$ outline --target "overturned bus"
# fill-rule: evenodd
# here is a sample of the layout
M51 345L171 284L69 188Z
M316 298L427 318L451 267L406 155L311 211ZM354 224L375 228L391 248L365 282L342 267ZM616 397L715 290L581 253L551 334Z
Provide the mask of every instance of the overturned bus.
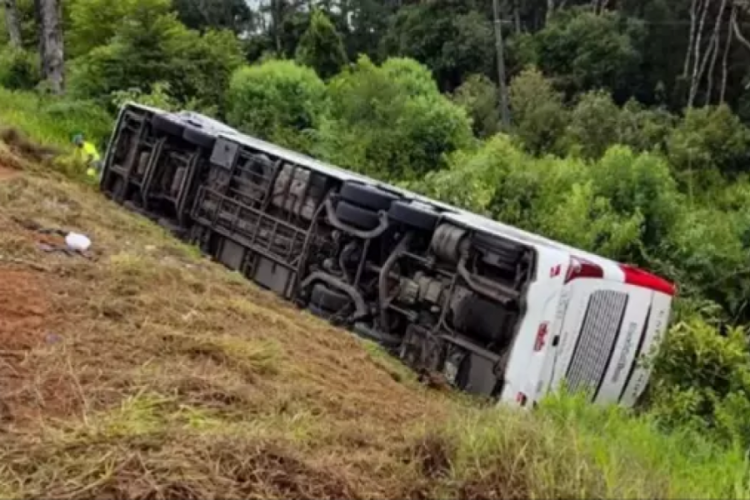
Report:
M383 345L415 370L437 373L456 388L520 406L530 406L563 381L571 388L588 390L592 402L634 405L649 379L649 367L639 361L661 342L668 325L674 285L644 271L597 256L311 158L243 134L215 120L191 112L172 113L128 103L122 107L106 154L100 188L112 200L161 224L228 267L319 316Z

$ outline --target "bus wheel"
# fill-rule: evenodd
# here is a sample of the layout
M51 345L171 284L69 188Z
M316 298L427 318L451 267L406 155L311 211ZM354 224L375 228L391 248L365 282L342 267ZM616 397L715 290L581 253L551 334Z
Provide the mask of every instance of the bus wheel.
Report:
M375 211L384 210L388 210L391 204L398 199L398 196L367 185L352 182L348 182L343 184L339 194L341 199L355 205Z
M376 228L379 223L378 215L374 212L347 202L345 201L340 201L336 207L336 215L338 219L345 223L350 224L364 230L370 230Z
M415 206L402 201L396 201L391 206L388 212L389 219L415 228L427 231L432 231L437 224L439 218L438 214L433 211Z

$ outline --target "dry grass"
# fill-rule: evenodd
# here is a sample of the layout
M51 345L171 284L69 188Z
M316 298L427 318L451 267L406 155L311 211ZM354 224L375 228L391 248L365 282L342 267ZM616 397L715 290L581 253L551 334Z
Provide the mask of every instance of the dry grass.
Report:
M412 472L403 466L403 441L446 415L442 399L419 387L408 371L376 349L290 305L199 256L196 250L171 239L163 230L122 210L88 188L52 177L26 174L0 182L0 315L13 314L2 319L2 372L0 399L3 403L0 497L33 497L44 494L60 498L241 498L265 497L330 498L389 497L402 490ZM46 237L24 227L26 222L80 231L92 237L94 260L41 251L36 245Z
M196 250L172 239L160 228L121 209L88 187L46 173L0 144L0 164L26 171L0 181L0 498L123 499L303 498L536 498L747 497L747 465L742 454L659 434L649 422L614 413L588 411L565 400L534 415L481 408L478 402L422 387L412 373L374 346L295 308L200 256ZM30 223L81 231L93 239L93 259L41 251L37 245L50 239L29 229Z

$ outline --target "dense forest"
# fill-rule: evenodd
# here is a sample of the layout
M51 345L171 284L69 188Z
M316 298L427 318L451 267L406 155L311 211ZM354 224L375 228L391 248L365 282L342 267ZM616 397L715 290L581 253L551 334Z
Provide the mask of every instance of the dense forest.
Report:
M4 0L0 82L16 105L34 93L33 113L72 123L104 145L118 104L130 99L170 109L193 109L221 118L245 131L351 169L394 182L503 221L665 275L680 285L672 330L659 360L647 407L664 425L708 429L720 442L750 444L750 356L744 327L750 323L750 46L750 4L745 0L501 0L430 0L419 2L383 0L247 3L242 0Z

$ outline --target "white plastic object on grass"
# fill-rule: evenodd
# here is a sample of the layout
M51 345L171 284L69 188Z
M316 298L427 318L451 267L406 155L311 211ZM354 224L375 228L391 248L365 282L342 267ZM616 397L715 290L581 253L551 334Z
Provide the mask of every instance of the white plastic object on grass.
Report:
M89 249L91 245L90 239L85 235L73 232L69 232L65 238L66 245L72 250L79 251L83 252Z

